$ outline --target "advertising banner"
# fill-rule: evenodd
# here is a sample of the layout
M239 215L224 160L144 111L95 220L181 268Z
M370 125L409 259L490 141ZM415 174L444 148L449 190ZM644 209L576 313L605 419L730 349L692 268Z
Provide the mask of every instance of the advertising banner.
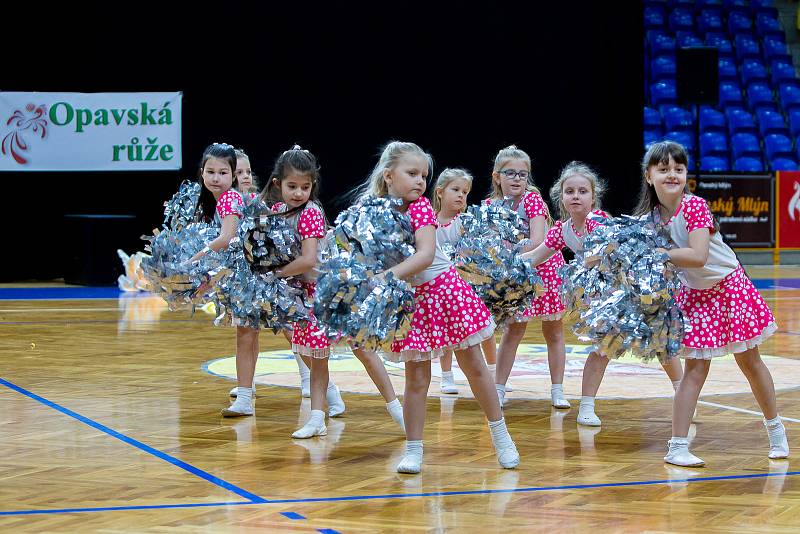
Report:
M0 140L0 171L104 171L127 170L175 170L181 168L181 92L129 93L0 92Z

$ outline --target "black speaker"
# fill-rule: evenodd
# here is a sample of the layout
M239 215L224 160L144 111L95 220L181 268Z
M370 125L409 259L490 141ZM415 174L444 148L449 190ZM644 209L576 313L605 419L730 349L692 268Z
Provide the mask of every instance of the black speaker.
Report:
M704 104L717 105L719 96L718 48L713 47L692 47L688 48L678 48L676 57L677 97L679 103L684 105L691 104Z

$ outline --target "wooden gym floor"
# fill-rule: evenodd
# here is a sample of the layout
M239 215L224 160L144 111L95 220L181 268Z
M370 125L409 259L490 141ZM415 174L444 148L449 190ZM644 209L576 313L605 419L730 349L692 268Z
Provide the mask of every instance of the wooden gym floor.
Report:
M346 392L347 414L328 423L328 437L294 441L289 436L310 410L296 387L269 386L269 369L260 372L256 418L224 419L218 415L234 382L206 371L208 362L233 355L233 331L212 326L209 315L166 312L156 301L100 290L4 285L0 293L0 531L29 532L459 532L688 532L800 532L800 478L795 459L769 462L767 438L756 405L740 372L717 375L711 393L704 392L694 433L693 451L707 461L705 469L668 468L662 460L670 434L671 399L637 386L637 375L606 376L597 407L604 424L599 430L576 427L579 376L564 383L574 406L570 411L554 411L542 394L520 395L508 405L505 416L523 459L519 469L510 471L498 468L482 413L466 392L456 401L437 398L438 380L432 381L426 426L424 471L420 476L398 475L394 470L405 440L387 414L381 398L347 378L354 373L331 374ZM778 400L794 455L800 455L800 295L800 267L755 267L747 269L776 313L780 331L761 347L778 385ZM261 336L261 351L286 349L284 338L267 333ZM538 323L531 323L525 343L542 343ZM548 391L548 378L530 378L530 391ZM396 387L402 392L401 373L393 371Z

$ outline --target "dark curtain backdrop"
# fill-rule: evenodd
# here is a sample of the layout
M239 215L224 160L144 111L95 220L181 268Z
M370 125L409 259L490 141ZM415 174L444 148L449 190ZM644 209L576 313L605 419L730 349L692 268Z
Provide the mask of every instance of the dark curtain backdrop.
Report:
M477 178L469 201L478 202L488 190L492 159L499 148L514 143L532 155L536 182L546 192L565 163L579 159L592 165L611 183L605 206L616 214L633 208L639 185L638 163L642 155L642 8L639 2L429 2L425 4L406 2L263 2L228 2L205 4L144 3L71 5L59 7L17 7L3 18L7 54L0 89L8 91L183 91L183 169L179 172L3 173L0 178L12 187L6 203L9 238L3 252L2 280L48 279L63 276L59 258L67 247L80 246L80 236L64 231L63 214L84 213L135 214L137 219L130 232L109 237L130 253L142 245L138 237L160 224L162 205L183 178L193 177L204 146L223 141L245 148L258 175L267 176L276 156L296 142L315 153L322 166L322 197L331 220L343 205L343 196L367 177L384 142L394 139L414 141L434 155L434 177L446 166L466 167Z

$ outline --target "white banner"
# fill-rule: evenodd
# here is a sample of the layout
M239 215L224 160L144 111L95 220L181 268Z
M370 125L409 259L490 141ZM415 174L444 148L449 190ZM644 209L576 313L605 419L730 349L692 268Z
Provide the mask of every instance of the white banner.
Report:
M172 170L181 168L181 115L182 93L88 93L0 92L0 136L2 143L0 150L0 171L65 171Z

